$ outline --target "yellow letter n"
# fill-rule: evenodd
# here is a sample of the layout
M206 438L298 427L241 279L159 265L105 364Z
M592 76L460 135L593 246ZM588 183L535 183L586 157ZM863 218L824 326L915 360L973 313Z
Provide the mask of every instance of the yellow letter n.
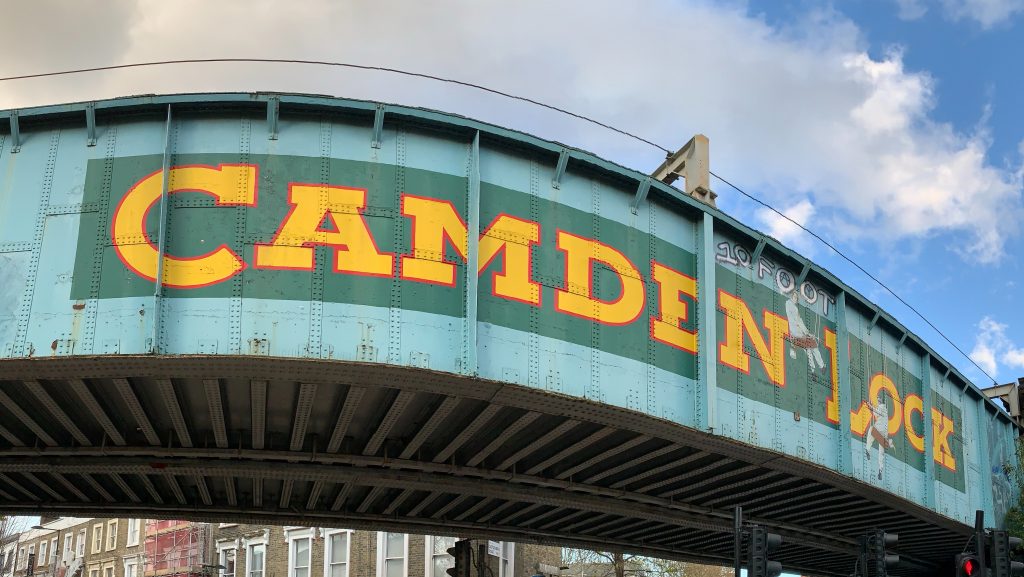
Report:
M763 314L764 325L768 332L767 343L747 306L740 298L719 289L719 305L725 315L725 329L724 339L719 345L719 360L724 364L738 370L749 374L749 356L743 348L744 334L748 337L770 381L777 386L785 387L785 351L784 338L788 333L788 324L785 318L767 310Z

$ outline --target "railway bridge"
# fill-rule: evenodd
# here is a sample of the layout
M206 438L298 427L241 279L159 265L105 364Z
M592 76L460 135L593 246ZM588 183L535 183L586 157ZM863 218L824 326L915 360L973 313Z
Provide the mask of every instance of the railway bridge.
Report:
M785 538L778 557L787 570L832 577L852 572L858 537L877 528L899 534L900 575L932 575L964 548L977 509L997 524L1018 495L1007 474L1016 463L1016 424L950 364L888 314L818 265L716 209L705 186L686 192L578 149L450 114L378 103L289 94L201 94L137 97L0 112L0 511L23 514L124 515L382 528L633 551L668 558L731 563L733 507Z

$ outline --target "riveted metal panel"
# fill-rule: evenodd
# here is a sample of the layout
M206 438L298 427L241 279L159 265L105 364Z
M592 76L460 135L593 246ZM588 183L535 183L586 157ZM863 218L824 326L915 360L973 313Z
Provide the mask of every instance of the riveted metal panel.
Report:
M277 357L329 363L341 376L300 393L278 379L254 387L251 375L140 376L130 383L88 382L85 390L116 387L118 402L152 414L151 438L175 430L172 442L199 437L220 420L170 409L204 402L212 378L231 400L262 389L265 402L226 412L223 436L257 437L257 428L280 432L299 417L312 429L337 430L336 451L373 438L373 452L388 455L439 407L465 421L486 414L479 439L419 439L416 452L477 465L596 476L601 457L621 447L621 477L608 477L609 485L663 473L648 485L718 504L729 502L713 483L698 486L672 466L687 457L711 478L749 492L754 468L783 456L807 474L822 468L839 475L847 492L866 491L907 507L917 503L964 524L978 507L998 521L1016 495L1002 472L1012 462L1015 432L1005 415L901 324L808 260L716 210L693 202L672 188L587 153L463 118L389 105L375 135L376 104L288 95L209 95L202 97L142 97L98 104L97 146L88 147L79 107L20 111L25 128L17 155L0 141L0 357L8 360L46 355L86 358L152 353L254 359ZM612 407L622 428L654 416L710 452L725 441L745 463L722 462L650 439L593 436L596 430L541 419L534 414L582 416L596 407ZM417 399L418 376L430 370L448 379L474 376L547 393L529 405L482 407L503 400L500 385L459 384L471 404L458 409L442 398ZM170 171L197 170L193 188L168 190L165 221L158 210L120 209L164 163L164 112L175 106L168 144ZM328 487L323 479L298 479L285 502L352 502L369 514L383 499L380 487ZM507 522L534 505L470 502L456 506L439 494L416 505L425 516L449 508L453 516ZM393 382L366 386L362 409L338 410L350 395L343 377L357 374L356 365L387 373ZM133 249L192 274L158 288L126 255ZM618 535L656 531L631 519L585 517L574 521ZM312 258L268 265L256 257L266 247L293 248ZM320 220L280 243L278 236L296 213L306 209ZM572 463L549 463L558 440L591 452ZM262 108L271 97L282 104L276 139L270 139ZM361 264L381 257L391 265L347 273L336 260L345 253ZM759 506L791 514L805 506L795 494ZM403 202L423 198L432 212L417 224ZM290 195L295 183L318 191L311 209ZM411 259L452 276L419 277L405 266ZM340 206L329 193L340 188L361 191ZM317 442L299 435L283 444L294 452ZM39 432L14 425L6 433L20 442ZM164 234L166 261L146 252ZM202 477L189 489L216 501ZM658 267L673 270L672 282L654 279ZM391 512L412 514L409 496ZM280 448L282 440L270 436L259 447ZM30 395L11 399L38 411ZM130 221L128 231L114 238L114 225ZM648 197L636 204L636 190L647 183ZM300 495L315 481L320 495ZM232 179L216 178L234 167Z

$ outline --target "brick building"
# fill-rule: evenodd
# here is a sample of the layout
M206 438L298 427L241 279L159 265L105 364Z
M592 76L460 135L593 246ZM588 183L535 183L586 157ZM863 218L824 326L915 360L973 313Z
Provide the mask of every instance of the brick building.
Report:
M453 563L446 551L456 538L312 527L227 524L212 525L187 522L132 519L61 518L46 522L43 529L29 529L0 547L0 577L448 577L445 571ZM560 548L505 542L474 541L475 560L481 555L487 564L483 574L475 567L471 573L474 577L531 577L542 567L559 566L561 553Z
M446 552L455 542L455 537L439 537L398 533L290 526L273 527L239 524L220 524L213 529L214 564L223 566L220 577L448 577L444 570L452 566L452 558ZM540 564L558 567L561 553L559 548L501 542L488 554L488 541L474 541L474 551L479 552L481 544L489 569L484 577L529 577L536 574Z
M152 562L171 556L188 560L205 562L208 542L197 547L198 556L179 555L173 547L164 547L161 555L147 554L147 545L152 549L162 534L169 532L163 527L153 528L153 532L149 533L150 526L140 519L60 518L45 523L41 528L27 530L18 535L12 546L8 545L4 550L10 549L13 554L10 564L5 561L0 577L141 577L146 562ZM196 525L191 523L171 522L179 524L171 528L171 532ZM170 575L177 571L164 571L153 575Z

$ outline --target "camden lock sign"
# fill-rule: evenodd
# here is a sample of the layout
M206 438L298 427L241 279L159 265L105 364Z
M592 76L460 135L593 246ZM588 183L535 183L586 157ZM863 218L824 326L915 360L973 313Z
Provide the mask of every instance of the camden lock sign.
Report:
M196 155L188 162L177 162L167 173L169 225L161 265L159 206L164 186L159 157L115 158L114 176L108 184L95 176L100 166L90 165L85 200L105 204L96 220L83 220L72 298L149 296L159 273L170 298L229 296L226 287L246 277L245 298L310 299L298 279L318 269L324 273L324 301L388 306L387 288L397 281L411 297L402 299L403 307L456 316L463 314L466 269L471 244L466 215L466 178L420 170L386 165L331 159L329 184L309 177L323 173L320 158L274 156L243 163L231 162L223 155ZM480 320L599 348L694 380L698 338L695 317L698 281L694 254L657 236L538 197L481 182L479 237L476 242L476 272L480 277ZM839 424L837 334L834 321L821 322L834 298L817 289L783 283L780 269L750 263L718 255L716 298L719 341L714 350L723 386L744 376L758 377L769 393L744 390L743 394L773 404L771 390L785 398L807 398L808 375L819 375L829 391L809 417L833 429ZM951 441L960 436L959 410L933 392L921 390L921 384L852 336L849 347L862 347L877 359L865 361L868 374L852 379L851 432L883 454L901 437L909 449L894 456L918 469L929 456L938 464L936 478L962 491L961 448ZM99 293L90 292L88 271L94 250L111 251L117 258L103 260ZM923 394L935 396L930 403L931 447L925 447ZM535 326L522 321L531 306L552 320ZM750 274L774 277L774 286L747 278ZM589 327L597 324L606 338L591 339ZM806 354L807 368L794 359ZM821 307L809 307L820 295Z

